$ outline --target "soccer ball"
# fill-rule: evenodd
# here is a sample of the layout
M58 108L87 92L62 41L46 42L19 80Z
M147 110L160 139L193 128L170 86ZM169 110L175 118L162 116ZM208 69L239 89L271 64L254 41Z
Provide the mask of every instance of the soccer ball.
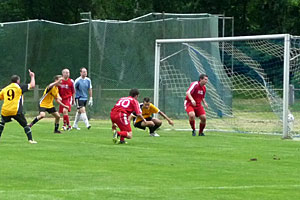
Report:
M290 122L290 123L294 121L295 120L294 116L290 113L289 115L288 113L288 122Z

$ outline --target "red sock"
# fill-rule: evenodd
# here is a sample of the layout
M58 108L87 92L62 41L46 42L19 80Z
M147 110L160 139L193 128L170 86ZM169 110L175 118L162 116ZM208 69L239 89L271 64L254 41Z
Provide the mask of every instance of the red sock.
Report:
M64 126L65 126L67 122L66 118L66 115L63 115L63 120Z
M189 121L189 122L192 129L195 130L195 120L190 121L192 120Z
M204 124L200 123L200 126L199 133L203 133L203 131L206 125L204 122Z
M120 131L116 132L121 136L122 139L122 137L127 138L127 131Z
M63 115L64 126L65 125L69 126L69 122L70 124L69 120L69 116L67 115Z
M124 141L125 138L122 136L120 137L120 141Z

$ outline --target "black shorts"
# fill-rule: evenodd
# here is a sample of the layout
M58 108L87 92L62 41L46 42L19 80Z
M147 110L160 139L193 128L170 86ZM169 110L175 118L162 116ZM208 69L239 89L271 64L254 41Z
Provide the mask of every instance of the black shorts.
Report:
M86 107L87 101L88 100L79 100L77 97L75 100L77 107L77 109L80 109L82 107Z
M4 124L8 122L12 121L12 117L14 119L23 127L27 126L27 121L23 113L22 114L18 114L13 116L5 116L1 115L2 124L3 122Z
M144 127L140 124L144 121L141 121L136 123L135 122L134 127L139 128L144 130L147 128L145 127ZM145 118L147 122L148 121L151 121L152 119L152 117L147 117L149 118Z
M46 112L46 111L50 114L57 112L55 107L50 108L40 107L39 108L39 112Z

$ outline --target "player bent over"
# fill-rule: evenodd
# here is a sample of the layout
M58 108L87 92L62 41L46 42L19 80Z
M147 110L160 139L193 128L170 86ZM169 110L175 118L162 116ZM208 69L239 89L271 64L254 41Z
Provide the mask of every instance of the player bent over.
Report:
M42 98L40 99L39 106L39 115L28 125L31 127L35 124L40 120L44 118L46 114L45 112L47 111L48 113L53 115L55 119L55 124L54 133L61 133L58 129L59 125L60 117L59 113L57 112L53 104L53 100L55 99L60 105L67 109L69 107L61 102L61 98L59 95L58 86L61 82L62 81L62 77L61 75L57 75L54 79L55 81L47 86L47 87L44 91Z
M0 100L4 100L1 111L0 134L0 138L4 129L5 123L10 122L12 118L16 120L24 129L25 132L27 136L28 142L32 144L36 144L37 142L33 140L32 135L31 128L27 125L27 121L22 111L23 109L23 93L27 92L30 88L31 89L35 87L35 74L29 70L29 74L31 79L30 83L25 85L20 85L20 77L14 74L11 78L11 84L10 84L1 90L0 95Z
M68 77L70 77L70 73L69 69L64 69L63 68L62 73L63 78L61 83L58 88L59 89L59 93L62 99L62 103L68 106L68 108L64 107L61 104L59 107L59 113L63 113L63 119L64 125L62 129L63 130L69 130L71 129L69 117L68 113L71 112L71 105L74 105L75 98L74 100L75 95L74 82L73 80Z
M124 97L120 98L111 111L110 116L112 124L112 128L114 132L113 138L113 142L116 143L122 144L126 144L125 138L130 139L132 138L132 128L131 130L129 115L130 117L131 113L135 112L137 116L141 118L141 120L146 122L142 115L139 107L139 103L137 100L139 93L138 89L131 89L128 97ZM119 127L120 131L116 131L116 125ZM119 139L120 136L120 141Z
M184 102L184 106L187 113L189 117L189 122L192 129L192 136L196 136L195 125L195 117L199 117L200 119L199 136L206 136L203 132L204 129L206 125L206 114L204 109L202 105L202 102L208 109L208 106L204 98L205 96L206 90L206 86L205 86L208 81L208 76L204 74L200 74L199 81L192 82L186 93L186 97Z
M174 125L172 120L168 118L169 117L150 102L150 98L146 97L145 99L144 97L143 103L140 104L140 108L142 112L142 115L146 121L143 121L140 117L136 117L134 121L134 126L141 129L145 130L147 126L148 128L149 126L150 136L156 137L159 137L159 133L158 135L155 131L156 130L162 125L162 121L156 118L153 118L152 115L158 113L166 119L170 125Z

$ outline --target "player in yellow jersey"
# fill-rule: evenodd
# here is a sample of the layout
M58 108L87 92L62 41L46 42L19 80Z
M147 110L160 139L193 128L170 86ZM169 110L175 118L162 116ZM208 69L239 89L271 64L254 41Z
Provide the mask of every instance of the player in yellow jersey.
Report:
M144 121L139 117L135 117L134 122L134 126L141 129L145 130L147 126L148 128L149 126L150 136L156 137L160 136L154 131L162 125L162 121L156 118L153 118L152 115L156 113L158 113L166 119L170 125L174 125L172 120L164 113L151 103L150 102L150 98L146 97L145 99L144 97L143 103L140 104L140 108L142 112L142 116L147 120L145 121Z
M27 121L22 111L23 109L23 93L27 92L30 88L31 89L35 87L35 74L29 70L29 74L31 79L30 84L20 85L20 77L14 74L11 78L11 84L10 84L1 90L0 95L0 100L4 100L1 111L0 133L0 138L4 129L5 123L10 122L12 118L14 119L23 127L28 139L29 143L34 144L38 143L37 142L33 140L32 136L31 129L27 124Z
M60 75L58 75L54 77L54 79L55 81L47 86L47 87L44 91L42 98L40 99L39 106L39 115L28 125L31 127L40 120L44 118L46 114L46 111L54 116L55 120L55 126L54 133L61 133L58 129L59 125L60 117L59 113L57 112L53 104L53 100L55 99L60 105L67 109L69 109L69 107L61 102L61 96L60 98L58 87L59 85L62 81L62 76Z

